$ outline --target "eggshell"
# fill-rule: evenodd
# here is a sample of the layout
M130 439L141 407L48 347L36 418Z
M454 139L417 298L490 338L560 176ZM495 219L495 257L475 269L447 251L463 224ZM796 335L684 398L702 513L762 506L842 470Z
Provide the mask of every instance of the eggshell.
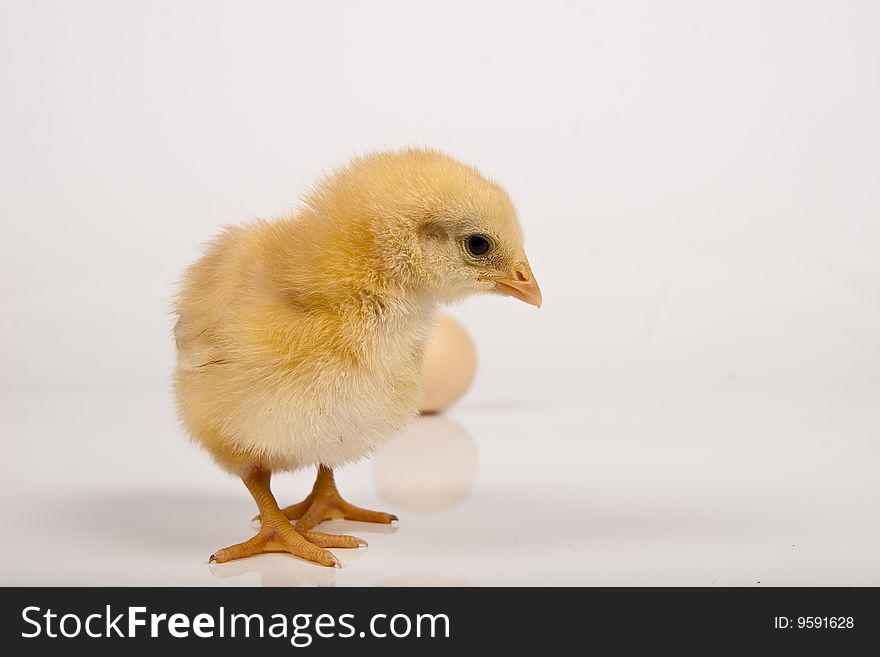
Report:
M471 385L476 371L476 352L473 341L460 323L448 316L440 315L424 357L422 375L423 398L419 409L424 413L433 413L446 409L463 395Z

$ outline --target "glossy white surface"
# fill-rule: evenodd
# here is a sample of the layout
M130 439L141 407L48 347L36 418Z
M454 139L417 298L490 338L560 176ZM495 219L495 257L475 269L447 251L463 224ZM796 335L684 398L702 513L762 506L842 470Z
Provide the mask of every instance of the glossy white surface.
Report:
M172 585L610 585L880 585L878 509L880 505L880 409L877 389L749 389L730 381L713 389L603 388L512 390L490 397L469 397L448 415L423 418L373 460L341 470L337 479L345 496L359 504L399 513L397 529L340 521L323 525L331 531L355 533L371 542L365 551L336 550L345 567L327 570L284 555L268 555L210 568L205 559L214 549L248 537L254 507L242 485L224 475L179 433L168 398L160 394L4 395L5 448L16 456L2 460L0 499L5 540L0 543L0 584ZM310 489L312 472L278 477L274 488L282 504L298 500Z
M880 150L880 2L783 2L588 1L415 3L398 0L320 2L183 0L144 2L4 0L0 5L0 220L0 528L0 584L316 584L449 583L478 584L880 584L880 201L877 154ZM367 551L339 553L346 567L331 571L278 555L207 568L211 551L249 536L253 506L241 484L225 475L180 435L167 389L174 359L169 310L177 279L221 225L287 213L317 177L358 153L415 144L433 146L473 163L508 188L521 214L529 259L545 296L541 311L501 298L475 298L451 310L474 338L480 363L472 391L448 416L422 420L386 453L338 473L341 491L356 504L399 513L396 531L344 522L329 526L370 540ZM310 489L312 472L279 477L274 487L283 504L298 500Z

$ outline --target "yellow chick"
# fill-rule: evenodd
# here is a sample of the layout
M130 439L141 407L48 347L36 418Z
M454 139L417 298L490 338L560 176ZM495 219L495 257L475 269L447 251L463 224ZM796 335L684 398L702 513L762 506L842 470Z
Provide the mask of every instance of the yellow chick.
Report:
M438 306L477 292L497 292L540 307L541 294L524 252L516 212L506 192L473 168L432 150L410 149L361 157L317 183L296 215L225 229L186 272L175 307L177 358L175 388L180 418L188 434L209 452L220 466L241 478L256 502L261 520L259 532L249 540L217 551L209 558L218 563L266 552L284 552L327 566L340 565L328 548L350 548L366 544L361 538L313 531L315 526L328 519L391 523L395 515L357 508L341 498L334 483L333 468L366 457L418 413L421 358ZM315 465L319 471L311 493L303 502L281 509L270 490L270 474Z

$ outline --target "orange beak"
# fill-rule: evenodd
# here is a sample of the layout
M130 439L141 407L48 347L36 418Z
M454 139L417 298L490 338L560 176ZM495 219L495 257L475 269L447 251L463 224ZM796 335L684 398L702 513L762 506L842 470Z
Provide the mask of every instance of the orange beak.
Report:
M541 291L527 261L525 261L516 265L513 277L509 278L494 278L495 285L494 292L507 296L513 297L538 308L542 306L542 296Z

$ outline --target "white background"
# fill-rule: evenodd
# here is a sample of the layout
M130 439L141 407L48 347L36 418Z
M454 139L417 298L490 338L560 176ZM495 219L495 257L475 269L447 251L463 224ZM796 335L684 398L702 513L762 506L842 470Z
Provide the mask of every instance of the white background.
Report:
M472 332L480 354L480 373L470 395L448 415L412 429L428 448L407 460L367 463L339 474L349 498L394 510L416 495L401 478L452 454L433 491L453 495L443 511L415 508L394 536L361 526L341 528L370 537L372 548L333 577L287 557L261 557L223 582L257 583L245 573L272 566L271 581L366 584L424 576L459 583L641 584L879 583L880 427L880 5L873 2L642 2L3 2L0 6L0 292L4 465L1 522L28 537L23 546L1 545L3 583L216 583L202 557L247 535L247 494L186 442L175 423L168 387L174 357L169 310L176 279L219 225L289 212L313 179L359 152L408 145L431 145L467 160L504 184L519 207L531 262L545 294L541 311L498 298L475 298L451 310ZM275 486L286 498L302 496L310 476L304 472ZM34 520L59 505L56 529Z

